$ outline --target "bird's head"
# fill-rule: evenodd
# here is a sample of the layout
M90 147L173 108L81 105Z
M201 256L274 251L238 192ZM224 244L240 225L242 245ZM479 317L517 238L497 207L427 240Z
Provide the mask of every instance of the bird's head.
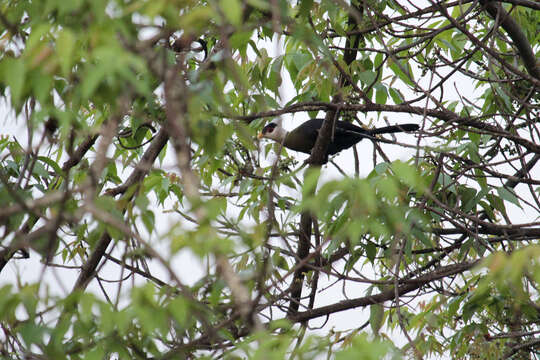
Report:
M263 131L258 134L258 139L265 138L271 139L273 140L280 143L284 140L287 134L287 131L282 127L280 122L278 121L272 121L263 128L262 130Z

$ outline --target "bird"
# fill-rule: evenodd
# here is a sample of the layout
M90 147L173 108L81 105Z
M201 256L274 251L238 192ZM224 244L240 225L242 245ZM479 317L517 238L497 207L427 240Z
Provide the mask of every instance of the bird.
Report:
M301 125L289 132L284 129L279 121L273 121L267 124L258 135L258 139L267 138L283 144L286 148L296 151L310 154L314 146L320 129L325 119L315 118L302 123ZM409 123L389 126L373 129L365 129L347 122L336 120L333 138L330 142L327 149L326 158L350 147L354 145L363 139L368 138L376 140L375 135L388 133L407 132L419 130L419 125Z

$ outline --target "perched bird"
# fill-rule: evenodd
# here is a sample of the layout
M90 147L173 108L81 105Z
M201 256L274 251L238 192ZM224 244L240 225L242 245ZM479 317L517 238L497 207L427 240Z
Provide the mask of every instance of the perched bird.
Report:
M280 122L271 122L264 127L258 138L267 138L283 144L286 148L293 150L310 154L314 146L320 129L325 119L312 119L305 122L293 130L288 132L281 126ZM374 135L409 131L416 131L420 127L416 124L405 124L389 126L375 129L365 129L347 122L341 121L336 121L334 135L328 146L326 157L337 153L354 145L365 138L376 139Z

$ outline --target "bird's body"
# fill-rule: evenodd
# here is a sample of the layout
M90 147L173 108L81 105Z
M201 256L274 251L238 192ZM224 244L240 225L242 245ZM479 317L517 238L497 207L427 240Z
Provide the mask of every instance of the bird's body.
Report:
M278 123L272 122L266 125L258 138L264 137L271 139L283 144L287 148L293 150L310 154L314 146L320 129L325 119L310 119L288 133ZM390 126L374 129L365 129L347 122L341 121L336 121L334 133L327 150L327 156L333 155L354 145L365 138L370 138L374 139L374 136L379 134L400 132L407 131L416 131L419 127L415 124L406 124Z

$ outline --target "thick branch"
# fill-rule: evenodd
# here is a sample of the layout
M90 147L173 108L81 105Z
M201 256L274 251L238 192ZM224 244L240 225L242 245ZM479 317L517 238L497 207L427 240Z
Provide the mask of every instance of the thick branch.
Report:
M314 146L309 157L306 162L310 164L310 168L319 167L328 161L327 149L334 135L335 123L339 115L339 107L330 109L326 114L325 119L320 129ZM297 252L297 261L300 262L309 255L309 251L311 240L312 215L308 212L301 213L299 241ZM290 288L291 294L291 298L288 311L288 316L293 316L297 313L300 303L304 274L307 270L307 266L301 266L295 271ZM355 60L360 36L356 35L347 37L347 47L350 49L345 52L343 57L346 64L349 65ZM350 26L357 27L359 20L361 20L363 8L359 6L351 6L349 16L348 22ZM332 103L339 103L343 100L340 94L336 94L332 100ZM342 75L339 82L339 88L346 86L347 80ZM306 196L312 196L315 191L315 186L310 194L306 194Z
M518 51L529 74L540 80L540 66L537 65L536 58L529 41L522 30L520 26L503 8L500 3L487 0L480 0L480 2L485 8L489 15L495 19L499 18L500 25L508 34L513 41Z
M333 109L339 109L345 111L372 112L390 112L414 114L433 117L449 123L454 123L459 125L466 126L508 139L522 146L532 153L540 153L540 146L532 141L523 138L517 135L511 133L498 126L491 125L480 119L460 116L454 112L444 109L426 109L422 107L414 106L406 104L392 105L387 105L371 103L363 104L330 103L317 102L313 103L298 104L280 110L272 111L246 116L229 116L232 118L249 122L262 117L272 117L288 113Z

